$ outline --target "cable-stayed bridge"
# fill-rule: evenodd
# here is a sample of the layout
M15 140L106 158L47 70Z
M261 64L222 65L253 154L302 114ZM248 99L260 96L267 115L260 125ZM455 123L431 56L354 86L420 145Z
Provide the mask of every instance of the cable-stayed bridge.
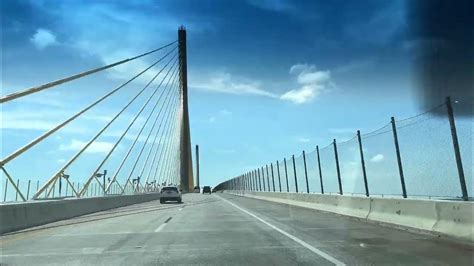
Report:
M394 119L382 128L365 134L358 132L352 139L340 142L333 141L328 145L297 157L291 156L248 171L217 185L212 196L194 193L194 184L188 104L186 30L180 27L177 39L145 53L1 97L2 108L15 103L28 109L28 99L101 73L147 58L153 59L152 64L132 73L120 84L65 116L63 120L11 150L2 150L1 158L3 199L0 210L0 264L29 265L71 264L86 265L196 264L213 265L349 265L354 264L473 265L473 234L472 169L465 144L465 129L457 129L451 99L425 113L403 120ZM80 143L59 165L38 165L27 159L38 155L38 148L69 127L110 100L115 108L84 142ZM435 150L449 146L449 156L440 163L433 157L421 156L416 147L430 148L432 134L440 133ZM183 204L160 204L160 188L169 185L179 186L183 192ZM22 166L33 172L43 168L52 169L42 181L21 178ZM104 152L97 154L90 153L107 133L113 140ZM425 127L422 141L412 139L413 128ZM387 156L367 156L376 147L389 149L379 153ZM432 117L434 113L445 113L440 122ZM81 160L89 162L89 167L77 166ZM3 142L14 140L12 136L5 137L2 132ZM112 101L119 93L122 103ZM39 155L47 158L50 153L44 152ZM350 177L347 169L355 170ZM415 146L415 152L406 147ZM350 157L357 154L356 162Z
M155 57L154 62L118 86L82 108L62 122L2 158L0 164L6 179L5 188L10 187L16 198L25 201L29 199L44 199L51 198L53 194L80 198L90 194L92 186L100 189L102 195L155 191L164 184L180 185L185 192L193 188L187 96L186 57L186 33L184 28L179 31L179 39L163 46L131 58L93 69L71 76L4 96L0 100L1 105L7 104L47 90L53 90L60 85L146 57ZM88 111L98 106L122 90L126 90L135 81L146 74L150 74L151 78L142 88L136 91L102 128L96 129L96 133L72 156L43 183L35 190L30 182L27 188L20 189L14 173L8 171L8 164L25 154L56 133L67 128L71 123L87 114ZM82 156L87 156L87 151L114 123L123 118L132 105L137 103L143 103L128 124L121 132L113 145L84 181L80 184L75 173L69 171L70 167ZM140 128L120 162L115 169L102 169L131 131L133 126ZM127 162L133 162L129 170L124 167ZM138 150L138 155L133 154L133 150ZM97 188L93 191L97 196ZM143 142L139 141L143 137Z

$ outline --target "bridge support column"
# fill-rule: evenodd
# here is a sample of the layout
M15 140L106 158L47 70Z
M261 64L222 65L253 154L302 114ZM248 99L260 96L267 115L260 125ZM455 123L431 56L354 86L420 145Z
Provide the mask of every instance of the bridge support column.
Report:
M180 143L180 185L184 192L188 192L193 191L194 185L192 162L191 144L190 135L188 104L187 70L186 36L186 30L182 25L178 31L179 57L179 68L182 109L181 116Z

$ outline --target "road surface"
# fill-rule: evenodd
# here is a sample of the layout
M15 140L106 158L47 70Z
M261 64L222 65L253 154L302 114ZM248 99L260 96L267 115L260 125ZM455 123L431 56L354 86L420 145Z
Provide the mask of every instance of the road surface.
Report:
M0 265L175 265L190 264L213 265L317 265L352 264L455 265L473 265L474 247L425 234L420 234L382 226L338 215L308 209L225 194L217 193L212 195L188 194L184 195L182 204L164 204L154 201L88 215L42 226L0 237Z

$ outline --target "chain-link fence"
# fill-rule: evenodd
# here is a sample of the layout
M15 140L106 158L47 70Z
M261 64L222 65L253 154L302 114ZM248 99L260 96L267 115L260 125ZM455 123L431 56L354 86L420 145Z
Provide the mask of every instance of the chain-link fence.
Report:
M338 143L336 139L327 145L317 147L311 152L279 160L277 168L280 172L283 192L316 193L329 194L402 197L420 197L468 200L473 194L473 133L473 117L456 117L456 107L465 109L469 105L472 109L473 101L457 101L452 103L448 97L445 103L426 112L406 119L397 119L392 117L389 123L374 131L366 133L357 131L351 139ZM233 189L255 189L250 186L239 186L239 182L234 183ZM229 181L219 184L218 188L229 189ZM238 180L248 178L244 175L234 179ZM274 191L268 185L264 191ZM261 170L267 174L265 165ZM279 191L278 186L275 191Z

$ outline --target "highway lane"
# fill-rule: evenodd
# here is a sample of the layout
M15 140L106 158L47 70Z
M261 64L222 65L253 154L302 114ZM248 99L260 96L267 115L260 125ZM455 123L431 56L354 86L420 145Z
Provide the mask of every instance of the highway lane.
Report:
M418 234L381 226L337 215L281 204L218 193L213 195L185 194L183 204L160 204L156 201L144 203L67 220L0 237L0 261L2 265L160 265L187 264L220 265L331 265L340 263L349 264L386 264L473 265L473 248L469 246L423 234Z

